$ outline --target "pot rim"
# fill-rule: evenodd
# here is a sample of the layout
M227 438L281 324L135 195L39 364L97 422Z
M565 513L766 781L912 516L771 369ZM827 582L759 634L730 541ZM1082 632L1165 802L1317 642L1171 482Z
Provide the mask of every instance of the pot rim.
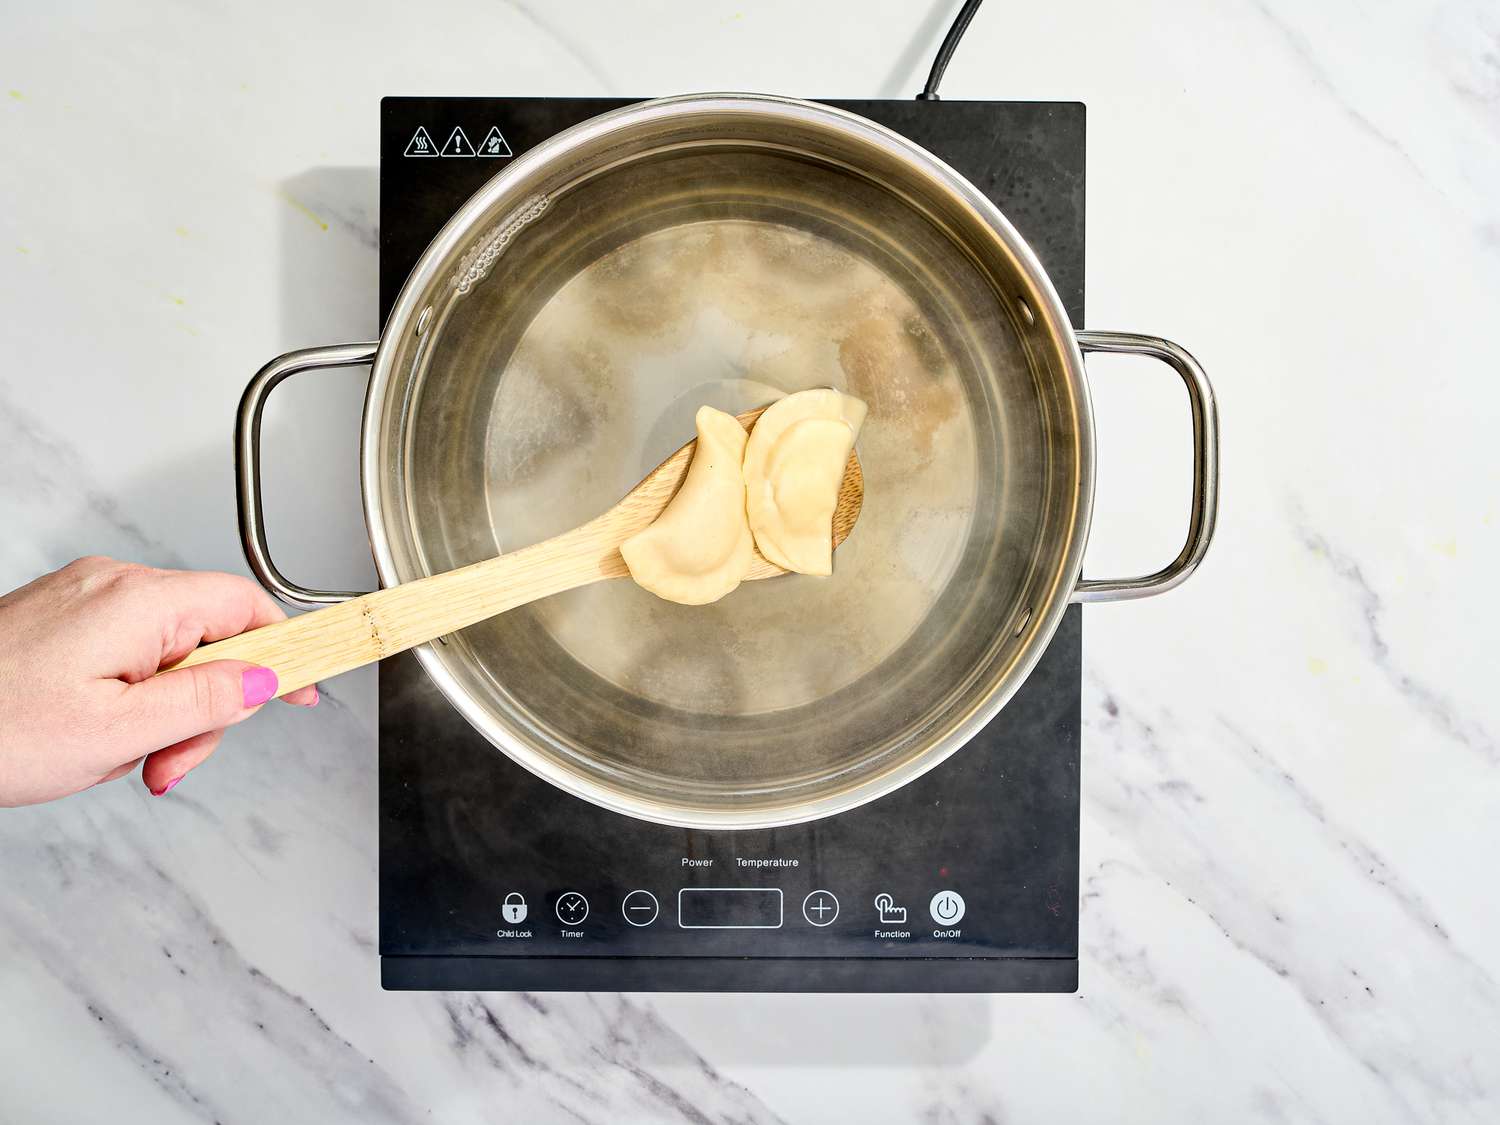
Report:
M1032 636L992 690L920 752L840 792L773 811L763 808L709 810L636 797L582 777L520 742L497 724L449 672L431 643L413 650L424 670L452 706L495 747L523 767L570 794L617 813L665 825L695 829L751 830L802 823L843 812L877 799L938 766L967 743L1006 705L1033 671L1060 624L1081 572L1092 512L1095 481L1095 445L1093 411L1081 353L1071 321L1039 259L1001 211L960 173L925 149L888 128L850 112L814 102L766 94L704 92L644 101L599 115L551 137L512 161L471 196L440 229L406 278L383 330L373 363L361 421L361 493L367 529L381 586L400 582L380 502L380 433L388 385L394 377L398 343L417 328L425 295L454 251L469 241L494 203L524 177L542 174L579 145L597 140L619 127L668 120L683 113L757 114L820 121L923 168L983 221L1004 244L1032 288L1031 312L1061 352L1062 370L1075 403L1078 482L1067 548L1038 614L1025 623Z

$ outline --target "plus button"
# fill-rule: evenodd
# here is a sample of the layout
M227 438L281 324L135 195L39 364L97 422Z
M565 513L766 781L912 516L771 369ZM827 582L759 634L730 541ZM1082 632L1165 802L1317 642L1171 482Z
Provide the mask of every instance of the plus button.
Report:
M839 912L839 904L837 899L832 893L825 890L815 890L805 898L802 909L805 919L813 926L822 928L831 924L837 919Z

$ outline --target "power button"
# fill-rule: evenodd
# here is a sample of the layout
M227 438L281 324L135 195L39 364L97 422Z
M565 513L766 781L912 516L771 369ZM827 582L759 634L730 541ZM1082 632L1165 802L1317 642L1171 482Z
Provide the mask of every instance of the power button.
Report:
M929 904L929 911L932 919L940 925L949 926L955 925L964 917L966 905L962 896L952 890L945 890L934 895Z

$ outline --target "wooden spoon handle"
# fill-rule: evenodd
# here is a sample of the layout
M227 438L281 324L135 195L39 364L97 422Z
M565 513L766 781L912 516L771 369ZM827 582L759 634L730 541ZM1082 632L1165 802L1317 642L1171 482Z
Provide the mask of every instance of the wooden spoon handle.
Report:
M222 659L241 660L271 668L278 676L278 696L435 639L531 601L606 578L623 577L629 573L616 545L603 539L588 525L550 540L453 571L408 582L199 647L173 667L184 667Z
M585 525L540 543L456 570L404 583L198 648L174 667L184 667L222 659L237 659L268 667L277 673L279 695L406 650L524 604L603 579L625 577L630 574L618 547L661 515L686 475L696 442L690 442L671 455L612 508ZM851 454L832 521L834 547L843 542L861 511L864 476L857 457ZM746 580L777 576L786 573L757 553ZM763 410L738 415L741 424L750 429Z

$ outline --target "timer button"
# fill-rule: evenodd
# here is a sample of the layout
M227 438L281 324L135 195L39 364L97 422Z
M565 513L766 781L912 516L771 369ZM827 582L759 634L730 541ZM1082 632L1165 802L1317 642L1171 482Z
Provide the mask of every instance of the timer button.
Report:
M580 924L589 916L589 905L587 899L578 892L568 891L559 896L555 905L555 912L559 921L565 925L576 926Z

